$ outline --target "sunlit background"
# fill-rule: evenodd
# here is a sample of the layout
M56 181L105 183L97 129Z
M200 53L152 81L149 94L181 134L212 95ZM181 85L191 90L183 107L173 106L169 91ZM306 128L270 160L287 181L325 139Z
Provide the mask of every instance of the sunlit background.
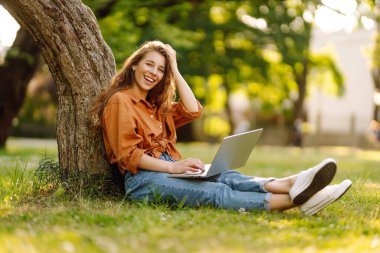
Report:
M325 140L330 140L339 145L365 145L355 137L351 142L340 138L331 138L331 136L343 133L366 136L372 133L370 128L373 118L374 98L380 97L379 93L374 92L374 86L371 78L370 53L373 47L374 36L376 31L376 23L373 19L371 7L364 1L346 0L322 0L318 8L312 11L306 10L301 18L302 22L295 21L288 25L281 26L282 32L291 29L302 29L303 22L313 23L311 50L314 53L328 54L334 59L344 78L344 92L340 91L334 83L332 75L310 73L312 87L308 92L305 107L307 118L301 125L302 132L306 134L310 143L317 144L320 139L321 135L311 135L317 133L328 133L324 136ZM206 81L210 88L216 92L214 98L207 100L208 116L204 121L203 131L210 134L215 134L218 138L231 132L240 132L252 128L252 120L247 117L249 110L266 107L262 100L249 97L245 89L237 89L227 97L222 87L224 82L220 74L211 74ZM15 38L19 25L4 8L0 6L0 58L4 58L6 51L12 44ZM249 27L260 30L265 33L269 31L268 24L264 18L257 18L247 14L242 7L236 13L242 23ZM258 93L275 104L278 99L272 89L267 89L252 82L249 92ZM210 17L215 24L225 24L229 17L225 15L223 7L216 5L210 9ZM232 119L235 123L235 129L231 130L226 119L215 113L223 110L223 105L227 100L233 112ZM290 109L298 97L297 91L291 90L288 98L284 99L275 111L281 112ZM205 80L194 75L190 80L196 95L205 96L205 90L200 88ZM263 50L264 57L270 62L281 62L281 57L273 50L269 48ZM243 79L250 72L249 67L241 66L240 74ZM214 46L223 54L224 46L217 41ZM259 6L261 13L267 11L265 6ZM237 39L231 39L229 43L242 43ZM115 58L119 52L114 49ZM266 132L270 133L270 126ZM200 63L193 61L195 65ZM275 127L275 131L280 132Z

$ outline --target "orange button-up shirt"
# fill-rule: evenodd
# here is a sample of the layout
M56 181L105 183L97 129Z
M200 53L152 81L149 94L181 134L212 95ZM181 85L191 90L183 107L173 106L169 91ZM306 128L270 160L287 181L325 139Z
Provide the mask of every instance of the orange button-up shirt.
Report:
M181 159L181 155L175 147L176 139L176 128L186 124L201 116L203 109L198 101L198 112L189 112L181 102L173 102L169 111L165 114L159 109L145 100L137 98L133 93L131 89L125 89L112 95L104 109L102 121L103 121L103 139L108 159L111 164L117 164L120 170L123 175L127 169L134 174L138 172L138 165L143 154L147 154L158 159L163 152L167 152L173 159L177 160Z

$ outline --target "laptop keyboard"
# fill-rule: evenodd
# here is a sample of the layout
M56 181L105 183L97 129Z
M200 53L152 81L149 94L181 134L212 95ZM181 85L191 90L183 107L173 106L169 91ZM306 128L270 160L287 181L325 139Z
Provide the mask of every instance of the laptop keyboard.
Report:
M204 171L200 170L196 171L197 172L191 171L187 171L183 174L190 175L196 175L204 173L207 173L208 169L210 168L211 164L205 164L205 169Z

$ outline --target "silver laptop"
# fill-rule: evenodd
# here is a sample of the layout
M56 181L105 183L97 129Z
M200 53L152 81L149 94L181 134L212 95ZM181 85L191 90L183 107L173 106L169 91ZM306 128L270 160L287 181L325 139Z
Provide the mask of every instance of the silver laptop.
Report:
M253 149L263 130L262 128L260 129L254 130L238 134L225 137L222 142L211 164L206 164L204 172L187 172L179 174L169 174L168 177L187 178L205 178L213 176L221 173L226 170L231 169L236 169L241 167L245 165Z

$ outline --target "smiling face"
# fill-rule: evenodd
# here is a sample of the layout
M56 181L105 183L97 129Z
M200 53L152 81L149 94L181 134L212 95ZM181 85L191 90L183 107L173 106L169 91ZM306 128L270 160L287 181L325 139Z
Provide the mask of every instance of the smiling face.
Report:
M141 98L146 99L148 92L160 83L164 76L165 70L165 57L156 51L151 51L146 53L142 59L135 65L132 67L134 71L134 81L132 87L136 95Z

